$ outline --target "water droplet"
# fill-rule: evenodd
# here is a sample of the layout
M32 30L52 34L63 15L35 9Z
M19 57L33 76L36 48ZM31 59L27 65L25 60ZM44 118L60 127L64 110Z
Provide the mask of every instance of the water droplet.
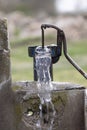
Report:
M24 114L28 117L33 115L33 111L29 109L27 109L27 110Z

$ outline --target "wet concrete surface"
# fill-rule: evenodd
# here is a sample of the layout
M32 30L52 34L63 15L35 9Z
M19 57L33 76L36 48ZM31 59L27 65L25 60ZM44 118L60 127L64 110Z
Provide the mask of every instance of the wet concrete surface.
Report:
M84 92L85 90L83 86L78 85L77 84L75 89L75 84L67 83L53 83L54 87L54 89L52 92L52 101L54 105L56 111L56 115L54 119L53 128L53 130L85 130L84 112ZM39 118L39 106L40 102L39 98L37 94L37 87L36 82L18 82L13 85L13 90L16 90L16 101L17 99L20 103L20 104L22 115L20 122L20 126L19 126L18 130L32 130L34 129L37 122ZM33 112L33 114L32 115L27 117L27 116L23 113L27 111L27 109ZM44 123L43 127L46 126ZM45 129L47 128L43 128L43 130ZM61 89L60 87L61 85ZM70 89L69 87L70 85Z

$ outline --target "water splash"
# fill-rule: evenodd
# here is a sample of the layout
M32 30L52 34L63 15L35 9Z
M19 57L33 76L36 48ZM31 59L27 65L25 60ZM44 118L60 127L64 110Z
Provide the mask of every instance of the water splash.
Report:
M54 121L55 111L54 106L51 100L51 93L52 89L51 78L50 73L51 61L52 63L51 58L51 53L50 48L49 50L46 46L43 48L39 46L39 47L36 48L35 52L35 56L36 68L35 68L37 72L38 82L37 81L38 91L38 95L40 99L41 103L39 107L40 111L40 121L39 119L36 125L40 130L42 130L42 127L46 127L45 130L47 129L48 130L52 130L53 123Z

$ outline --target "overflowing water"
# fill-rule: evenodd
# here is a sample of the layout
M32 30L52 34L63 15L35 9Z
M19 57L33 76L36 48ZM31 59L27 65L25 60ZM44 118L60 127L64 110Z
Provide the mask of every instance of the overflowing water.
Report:
M29 101L30 96L30 92L31 94L31 98L33 93L34 93L34 89L32 87L32 91L31 93L30 90L26 87L25 89L26 93L23 97L22 108L23 106L23 116L22 120L24 123L26 127L30 128L30 127L34 130L52 130L54 126L54 122L55 112L54 103L53 105L51 97L51 93L53 89L53 87L51 81L51 77L50 73L51 67L51 50L46 47L42 48L43 47L37 47L35 50L35 66L34 70L35 69L37 74L36 74L38 81L35 83L37 83L35 93L38 95L37 99L39 96L39 102L34 100L33 98L32 100L32 104L33 104L31 108L31 105L29 105L27 101ZM36 107L35 106L38 106L38 108ZM35 103L37 105L34 105ZM31 104L31 100L30 103ZM39 107L38 105L39 103ZM34 109L33 107L34 106Z
M50 73L51 61L52 63L51 58L51 53L50 49L46 48L48 47L41 48L43 47L37 47L35 51L35 55L36 69L35 67L37 74L38 80L37 84L38 88L38 95L40 99L40 103L41 102L39 106L40 112L40 119L37 121L36 126L37 126L39 130L42 130L43 127L46 127L45 130L52 130L53 123L54 121L55 111L54 106L51 99L51 93L52 89L51 78Z

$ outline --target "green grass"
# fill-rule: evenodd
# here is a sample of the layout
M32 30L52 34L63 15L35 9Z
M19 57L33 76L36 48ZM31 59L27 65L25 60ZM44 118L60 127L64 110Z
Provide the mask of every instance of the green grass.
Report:
M40 40L39 38L33 39L34 40L28 38L27 41L25 38L25 42L23 39L23 41L11 43L11 56L12 72L12 77L13 81L26 80L33 80L33 59L29 57L28 56L28 49L27 49L29 45L35 45L35 42L38 46L40 42ZM62 55L60 58L59 62L54 65L53 66L53 71L54 81L63 82L71 82L84 85L87 86L87 80L81 76L77 70L67 61L63 54ZM68 51L70 55L77 63L83 70L87 72L87 41L79 41L81 42L76 42L68 43ZM48 41L52 40L50 39L48 38Z

